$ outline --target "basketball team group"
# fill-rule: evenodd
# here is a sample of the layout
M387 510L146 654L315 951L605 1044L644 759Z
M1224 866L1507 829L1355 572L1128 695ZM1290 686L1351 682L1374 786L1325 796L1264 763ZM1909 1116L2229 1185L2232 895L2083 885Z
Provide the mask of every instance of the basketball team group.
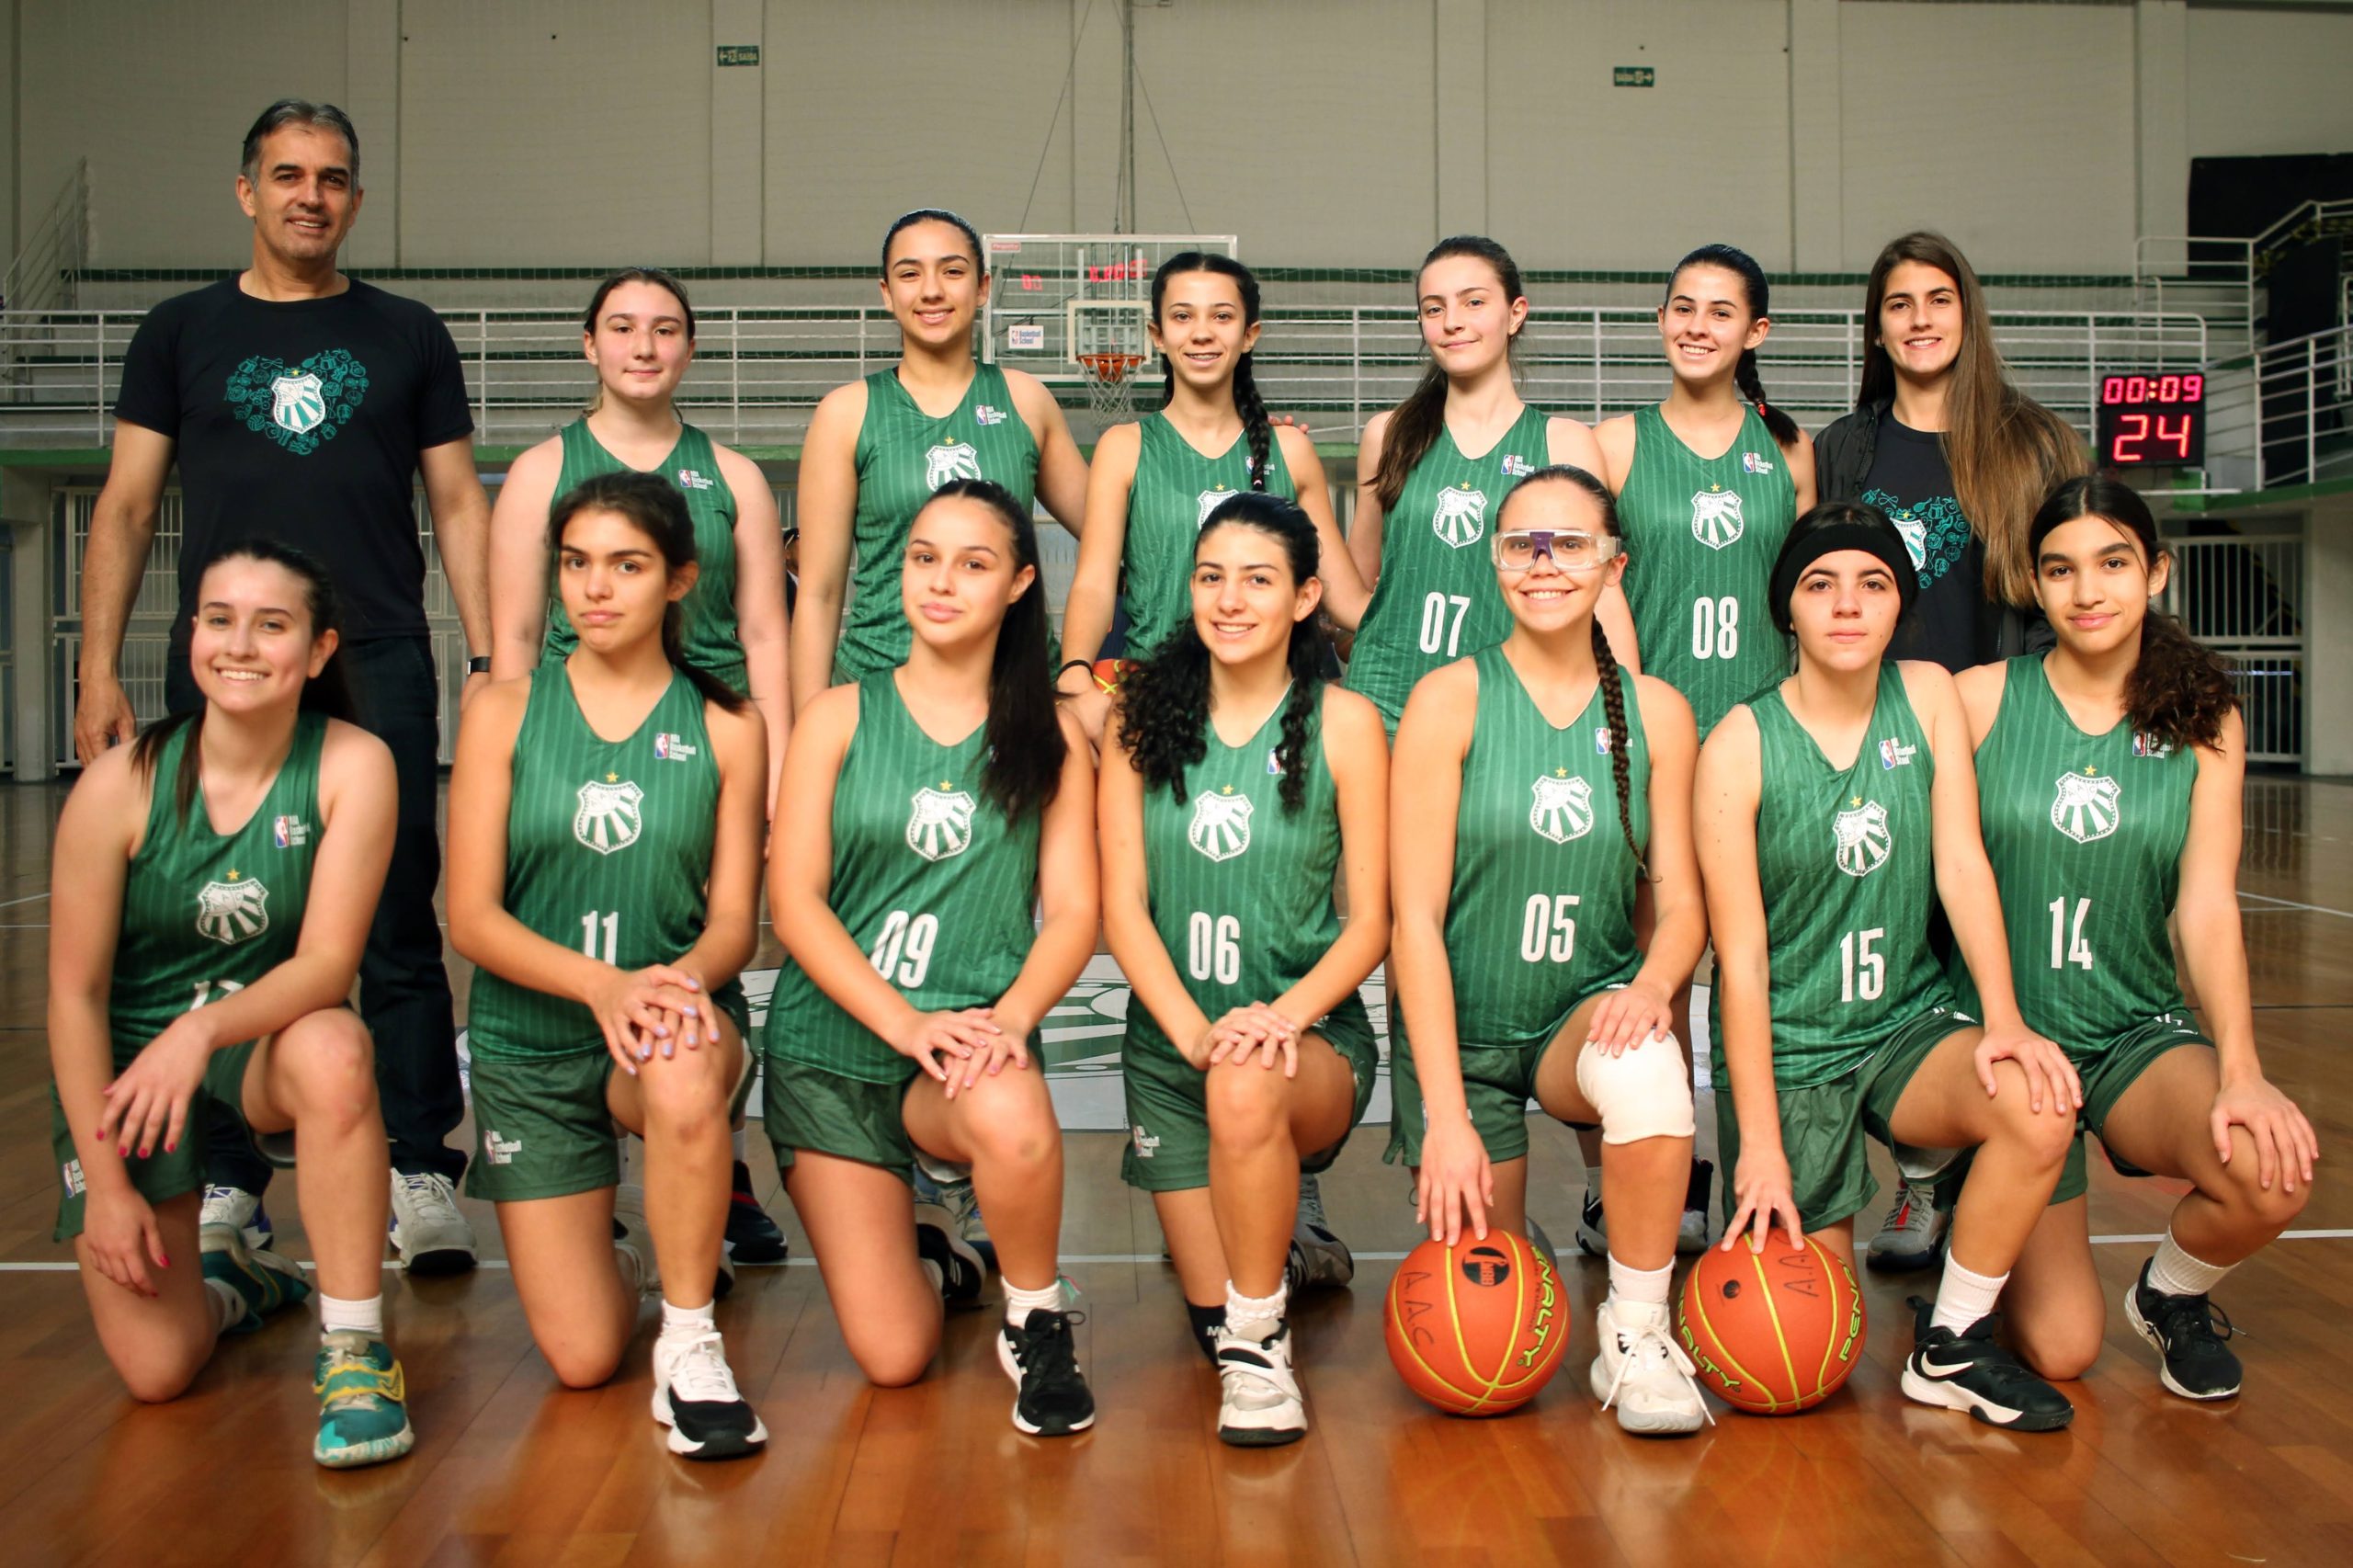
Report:
M676 278L631 267L597 285L580 324L588 408L483 488L460 360L435 314L336 268L362 201L358 132L338 108L286 99L253 124L235 191L255 229L250 268L151 311L125 358L110 470L83 559L76 782L56 829L48 1011L60 1209L100 1344L137 1400L177 1397L228 1335L303 1302L317 1313L318 1463L372 1465L415 1442L383 1307L386 1240L413 1272L474 1266L463 1193L492 1206L534 1342L567 1388L612 1379L655 1295L652 1412L674 1454L723 1460L766 1444L713 1313L739 1263L783 1258L742 1157L750 1093L855 1362L879 1386L925 1378L949 1308L991 1301L1015 1426L1051 1438L1097 1421L1059 1254L1066 1167L1038 1032L1102 943L1126 975L1124 1178L1155 1204L1189 1335L1220 1380L1222 1440L1282 1445L1309 1429L1290 1304L1354 1273L1316 1187L1368 1108L1380 1055L1360 990L1385 963L1393 1113L1386 1148L1452 1278L1558 1278L1529 1210L1528 1102L1575 1131L1587 1176L1576 1244L1606 1266L1588 1389L1628 1434L1688 1435L1711 1418L1703 1381L1754 1409L1804 1406L1832 1378L1669 1303L1678 1254L1920 1270L1902 1395L2012 1431L2061 1429L2109 1319L2086 1221L2088 1153L2188 1187L2120 1304L2171 1395L2225 1401L2242 1383L2216 1287L2294 1221L2313 1188L2314 1131L2260 1064L2236 893L2246 743L2227 670L2157 608L2174 565L2145 503L2006 376L1971 265L1934 233L1893 239L1870 269L1855 409L1809 438L1761 385L1768 278L1729 244L1660 267L1664 401L1589 426L1520 401L1513 349L1529 312L1518 266L1490 238L1445 239L1414 275L1426 371L1363 435L1346 535L1313 443L1259 392L1260 287L1230 256L1174 255L1150 280L1154 411L1081 450L1047 388L974 354L988 261L973 226L940 209L906 213L881 238L879 290L903 336L896 362L823 398L801 445L794 534L756 464L683 421L696 317ZM420 485L471 659L447 800L447 941L467 960L472 1149L448 1145L466 1109L436 915L438 705L415 498ZM118 664L173 468L184 506L166 715L132 714ZM1392 1351L1417 1392L1474 1409L1505 1381L1460 1341L1392 1323ZM1064 616L1052 623L1032 517L1040 507L1080 541ZM765 905L786 956L756 1030L742 986ZM1692 1044L1706 1030L1721 1172L1696 1158ZM311 1266L278 1251L264 1196L289 1169ZM1855 1221L1881 1200L1866 1141L1891 1150L1901 1182L1859 1250Z

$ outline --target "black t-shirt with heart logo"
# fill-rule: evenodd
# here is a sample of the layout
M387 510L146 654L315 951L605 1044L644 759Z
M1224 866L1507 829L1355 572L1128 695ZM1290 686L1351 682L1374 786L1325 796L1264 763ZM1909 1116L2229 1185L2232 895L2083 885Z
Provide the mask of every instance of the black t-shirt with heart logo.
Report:
M160 303L143 319L125 356L116 416L174 439L185 508L176 641L184 644L202 570L226 546L251 537L275 537L324 562L342 599L347 640L425 635L424 562L414 504L421 450L467 437L473 428L460 362L449 333L430 307L354 279L344 293L314 301L269 301L245 295L234 277Z

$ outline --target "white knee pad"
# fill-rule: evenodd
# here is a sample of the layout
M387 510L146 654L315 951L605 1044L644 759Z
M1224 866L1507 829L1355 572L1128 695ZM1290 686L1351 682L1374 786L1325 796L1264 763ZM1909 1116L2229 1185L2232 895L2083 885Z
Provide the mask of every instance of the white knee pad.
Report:
M1672 1033L1650 1036L1638 1045L1614 1057L1593 1044L1583 1047L1576 1062L1576 1083L1581 1093L1599 1113L1604 1143L1623 1144L1655 1137L1692 1137L1695 1130L1692 1091L1684 1075L1681 1046Z

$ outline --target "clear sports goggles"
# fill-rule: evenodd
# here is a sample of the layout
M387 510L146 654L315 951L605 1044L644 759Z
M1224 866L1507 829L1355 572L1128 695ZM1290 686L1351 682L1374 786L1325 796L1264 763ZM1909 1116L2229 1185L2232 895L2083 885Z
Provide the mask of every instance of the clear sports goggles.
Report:
M1493 534L1491 549L1495 566L1506 573L1522 573L1530 569L1540 555L1550 560L1558 570L1577 574L1598 568L1620 553L1621 542L1613 537L1575 530L1518 530Z

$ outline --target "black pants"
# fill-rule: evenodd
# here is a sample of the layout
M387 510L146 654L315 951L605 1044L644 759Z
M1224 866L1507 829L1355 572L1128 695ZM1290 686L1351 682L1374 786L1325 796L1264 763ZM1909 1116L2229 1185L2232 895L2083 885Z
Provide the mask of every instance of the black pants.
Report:
M454 1010L433 901L441 866L437 813L439 699L429 640L416 636L346 643L339 653L364 727L381 738L392 751L398 780L398 822L392 862L358 970L360 1013L373 1037L376 1075L393 1169L410 1173L438 1172L455 1180L465 1169L466 1154L444 1142L464 1114L454 1041ZM260 1193L270 1179L270 1167L256 1156L242 1127L215 1117L207 1153L207 1181ZM167 705L176 712L201 705L183 646L175 646L167 671Z

